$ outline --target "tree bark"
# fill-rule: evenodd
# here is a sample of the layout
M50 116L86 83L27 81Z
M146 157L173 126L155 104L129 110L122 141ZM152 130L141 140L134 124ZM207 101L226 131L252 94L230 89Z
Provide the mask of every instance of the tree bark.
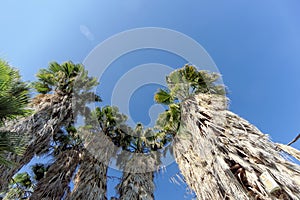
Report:
M107 171L108 167L106 163L101 162L98 160L85 149L80 156L80 166L77 174L76 172L74 189L67 196L66 200L82 199L101 200L107 200L106 196L107 188Z
M51 137L60 129L60 127L70 122L72 113L71 112L71 106L70 99L66 96L48 95L44 95L40 100L39 104L34 106L36 110L33 115L19 121L19 122L13 125L11 121L6 128L10 131L17 133L19 136L24 138L27 142L27 146L25 151L23 155L18 155L8 154L7 159L15 163L12 167L0 166L0 179L2 180L0 186L0 191L5 191L8 187L8 185L12 177L25 165L33 158L36 153L38 155L44 153L48 150Z
M154 200L154 192L155 188L154 181L154 173L158 168L156 155L155 153L151 153L147 155L143 153L134 153L124 152L124 154L120 154L118 159L119 165L123 170L123 174L121 182L116 188L120 196L119 200L129 200L133 199L140 200Z
M60 152L56 159L55 163L51 165L47 172L45 177L39 181L32 195L29 199L31 200L52 199L61 199L69 193L70 189L69 185L73 175L79 162L79 154L78 150L74 149L71 149Z
M174 152L176 161L189 187L194 190L199 199L272 199L276 198L283 199L300 199L300 167L294 163L287 160L282 156L282 152L278 149L276 144L272 143L269 138L248 122L235 114L227 110L227 99L220 96L205 94L200 94L184 101L181 105L181 124L180 129L174 140ZM274 184L267 184L271 182Z

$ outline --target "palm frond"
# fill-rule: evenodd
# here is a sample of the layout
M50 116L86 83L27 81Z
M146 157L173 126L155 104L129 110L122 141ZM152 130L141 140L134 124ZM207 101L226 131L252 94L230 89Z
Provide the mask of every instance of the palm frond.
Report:
M29 101L29 90L28 85L21 81L18 71L12 68L6 63L0 59L0 116L0 123L3 123L3 120L9 119L13 119L19 116L24 116L30 113L30 109L25 109Z

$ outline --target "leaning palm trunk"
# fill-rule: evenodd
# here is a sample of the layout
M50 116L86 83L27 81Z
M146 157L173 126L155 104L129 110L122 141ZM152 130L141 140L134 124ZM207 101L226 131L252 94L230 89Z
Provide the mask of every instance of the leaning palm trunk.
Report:
M69 184L79 162L79 154L78 150L74 149L71 149L60 152L55 161L51 166L47 172L45 177L39 181L35 190L31 197L29 198L30 200L53 199L61 199L69 193L70 189Z
M153 172L148 172L144 173L124 173L123 175L121 184L118 186L118 190L120 194L120 200L133 200L131 199L140 200L153 200L154 198L154 193L153 195L154 189L154 184L153 182L154 176Z
M107 182L107 178L106 176L108 167L106 163L101 162L98 160L86 150L80 155L80 166L75 178L74 188L72 192L68 194L67 200L80 199L102 200L106 200Z
M121 182L116 188L120 196L119 200L133 200L131 199L140 200L154 200L154 188L155 190L154 181L154 172L156 167L155 158L155 154L146 155L142 153L132 153L133 155L120 155L122 157L120 162L123 167L123 174Z
M33 158L35 154L45 153L48 149L50 142L51 137L59 130L61 126L69 123L71 119L71 108L70 99L68 96L50 95L41 95L38 102L33 102L36 104L35 109L35 114L24 119L21 119L18 123L14 124L8 124L7 128L9 131L18 133L22 137L26 138L28 142L25 152L23 156L8 154L7 157L8 159L16 164L9 168L5 166L0 166L0 178L1 180L0 191L5 190L8 186L9 182L13 176L18 170L29 162Z
M81 149L80 160L80 166L77 173L75 177L74 185L74 189L67 195L67 200L81 199L106 200L107 184L107 172L109 163L112 156L116 153L117 149L111 141L103 132L95 133L80 127L79 131L83 145Z
M205 94L199 94L184 101L181 105L181 126L177 135L174 140L174 152L176 160L183 175L187 183L195 192L198 199L300 199L300 167L284 158L284 154L280 150L277 145L271 142L269 138L248 122L235 114L227 110L227 99L221 96Z

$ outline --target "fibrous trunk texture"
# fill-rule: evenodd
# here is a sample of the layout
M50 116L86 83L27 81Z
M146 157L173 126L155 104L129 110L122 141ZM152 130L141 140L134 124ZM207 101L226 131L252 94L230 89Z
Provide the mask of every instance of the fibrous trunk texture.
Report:
M79 160L79 152L74 149L71 149L60 152L56 159L56 161L52 164L47 172L45 177L39 181L33 194L29 199L31 200L52 199L59 200L66 196L70 191L69 185L73 175L75 173Z
M71 193L68 194L67 200L81 199L102 200L106 200L107 182L107 175L106 177L108 167L106 163L101 162L94 157L91 153L86 150L84 150L80 157L80 166L76 174L74 184L74 188Z
M26 164L32 159L35 154L39 154L43 153L48 150L51 137L60 129L60 127L70 122L72 114L70 99L68 96L62 96L54 95L48 94L50 95L40 95L38 99L40 101L35 103L34 107L35 111L33 115L23 119L19 119L17 123L9 123L6 127L7 131L15 132L28 141L26 149L23 155L16 155L8 154L6 158L16 164L10 167L0 165L0 176L1 182L0 187L0 191L6 190L10 181L13 176L20 168Z
M116 153L117 149L108 137L104 133L100 131L95 133L85 129L80 129L78 130L81 137L83 146L80 151L80 162L78 171L76 174L74 182L74 188L68 195L66 199L68 200L79 199L104 200L108 199L106 196L107 190L107 170L112 156Z
M247 121L227 110L227 99L220 96L205 94L199 94L184 101L181 105L181 126L177 135L174 140L174 152L176 161L187 183L195 192L198 199L244 199L300 199L300 167L286 159L283 153L277 144L271 142L268 137ZM294 149L296 154L299 156L299 152Z
M143 153L131 153L132 155L124 153L126 154L118 156L122 156L121 160L123 170L123 174L121 182L116 188L120 196L119 200L133 200L131 199L140 200L154 200L154 192L155 188L154 181L154 174L157 163L156 154L151 154L146 155Z
M154 177L153 172L139 173L128 173L124 172L121 184L118 186L119 190L120 196L119 200L153 200L154 198L154 185L153 181Z

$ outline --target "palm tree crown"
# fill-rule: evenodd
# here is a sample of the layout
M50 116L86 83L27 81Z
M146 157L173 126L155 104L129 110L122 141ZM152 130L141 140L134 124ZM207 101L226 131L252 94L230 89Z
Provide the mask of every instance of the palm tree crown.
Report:
M159 89L157 93L154 96L154 100L158 103L163 104L168 106L168 109L159 116L156 123L156 128L171 134L175 135L179 128L180 118L180 103L186 99L196 94L201 93L206 93L220 95L226 95L225 87L217 82L221 76L217 73L211 73L207 71L198 71L195 66L189 65L185 65L183 68L176 70L166 77L167 89Z
M38 81L34 85L35 89L40 93L44 94L48 93L52 91L61 92L69 94L76 89L85 90L89 90L98 84L96 79L92 77L88 77L88 72L84 68L83 64L75 64L69 61L61 64L61 65L56 62L50 63L48 69L41 69L37 75Z
M0 59L0 127L4 125L5 121L15 119L18 117L23 116L30 114L30 110L26 107L29 101L29 88L27 84L21 81L21 78L19 72L11 67L4 61ZM17 153L21 153L22 148L22 137L19 137L17 133L1 130L0 133L0 164L12 164L3 157L4 153L10 152Z
M5 119L13 119L19 116L25 115L29 113L29 111L26 107L29 101L29 88L27 84L22 82L18 71L12 68L4 61L0 60L0 122L2 125Z

